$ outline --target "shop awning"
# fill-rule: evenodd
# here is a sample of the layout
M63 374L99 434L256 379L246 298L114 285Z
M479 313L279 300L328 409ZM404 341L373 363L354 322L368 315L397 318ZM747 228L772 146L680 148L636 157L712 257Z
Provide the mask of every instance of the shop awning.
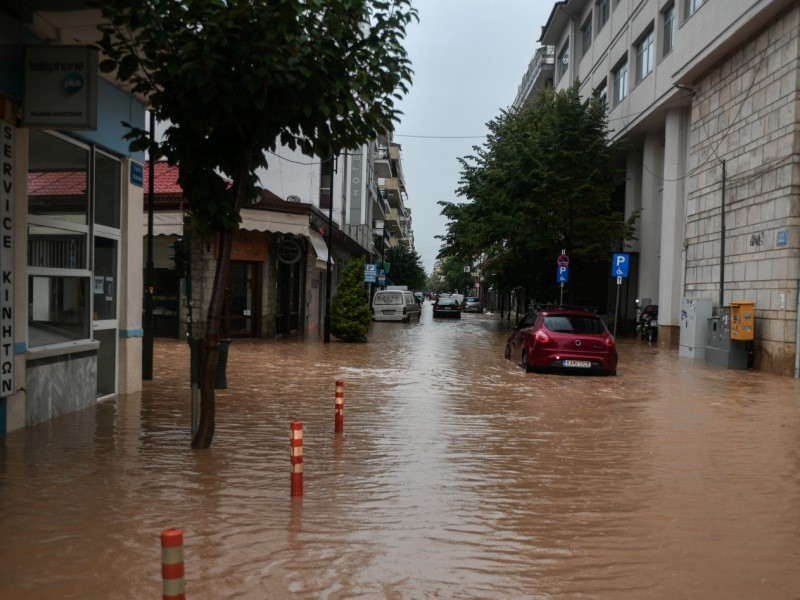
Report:
M326 241L320 233L308 227L307 233L317 256L317 267L323 269L327 269L328 254ZM334 264L333 258L331 256L331 264Z
M247 209L243 209L240 229L252 231L292 234L300 236L308 236L309 232L308 221L308 216L304 214L293 214L270 211ZM162 235L183 235L184 227L183 222L184 216L182 212L176 211L160 211L153 214L153 232L155 236ZM143 217L144 236L147 234L147 213Z

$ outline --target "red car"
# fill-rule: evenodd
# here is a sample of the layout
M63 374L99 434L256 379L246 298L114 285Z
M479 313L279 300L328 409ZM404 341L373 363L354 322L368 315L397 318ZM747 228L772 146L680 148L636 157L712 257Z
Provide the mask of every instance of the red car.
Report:
M597 314L585 308L560 306L539 306L525 315L509 337L504 352L505 358L517 361L528 372L536 370L554 370L562 372L597 373L616 375L618 357L613 337Z

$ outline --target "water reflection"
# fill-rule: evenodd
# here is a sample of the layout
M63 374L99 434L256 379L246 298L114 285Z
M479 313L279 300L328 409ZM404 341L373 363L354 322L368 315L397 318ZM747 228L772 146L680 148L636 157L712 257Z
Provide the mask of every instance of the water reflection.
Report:
M373 323L367 345L324 344L309 341L236 341L231 347L227 390L218 390L217 433L211 450L189 450L189 391L180 378L189 366L186 343L158 341L155 378L140 396L129 396L6 437L0 468L0 598L156 598L160 587L159 532L172 526L183 528L189 598L394 598L697 597L710 598L795 597L800 586L800 463L797 456L799 384L792 379L712 368L636 341L621 341L619 374L615 379L528 374L501 358L507 327L491 315L464 315L461 321L433 321L427 304L420 324ZM304 422L305 497L289 498L289 422ZM345 380L345 435L334 435L334 381Z

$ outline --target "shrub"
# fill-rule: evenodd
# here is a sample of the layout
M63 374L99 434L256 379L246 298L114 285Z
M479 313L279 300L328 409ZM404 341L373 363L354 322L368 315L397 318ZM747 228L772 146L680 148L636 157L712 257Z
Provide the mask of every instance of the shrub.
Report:
M365 294L363 279L364 275L365 259L362 257L348 262L344 270L336 293L331 300L331 334L343 342L367 342L366 333L371 320L371 313Z

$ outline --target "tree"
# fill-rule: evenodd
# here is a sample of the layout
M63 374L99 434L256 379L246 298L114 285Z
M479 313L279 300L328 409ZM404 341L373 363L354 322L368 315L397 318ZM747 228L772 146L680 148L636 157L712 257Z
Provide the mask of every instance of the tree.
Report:
M331 332L340 342L365 342L368 328L371 321L371 311L365 295L364 282L365 258L349 260L344 270L336 292L331 301Z
M567 90L543 89L521 109L504 111L487 125L490 132L483 147L474 147L475 155L460 159L462 169L458 194L468 200L462 203L439 202L448 224L440 257L455 257L467 262L482 253L489 267L485 281L502 289L522 286L531 291L544 287L553 277L545 277L543 269L550 273L556 257L564 248L574 261L589 263L607 260L612 252L621 248L625 240L632 238L636 213L626 220L611 208L612 194L621 180L615 148L609 144L605 104L597 97L581 100L577 82Z
M385 261L389 263L391 267L389 278L394 285L407 285L409 289L416 290L422 289L425 283L425 273L421 262L421 258L417 252L403 245L399 245L388 248L385 252Z
M223 305L224 285L229 274L231 243L244 205L258 198L256 169L268 167L264 152L274 150L279 143L325 159L367 141L399 119L394 102L407 92L412 70L402 43L407 24L417 17L408 0L91 0L109 21L99 45L105 56L100 69L131 85L133 91L146 97L159 120L170 122L163 143L151 148L151 156L165 155L171 165L180 164L180 183L189 202L192 230L211 240L218 235L219 253L208 313L205 319L200 422L192 447L208 447L212 442L215 424L214 374L218 355L220 317ZM147 133L135 127L128 134L134 150L147 148Z

